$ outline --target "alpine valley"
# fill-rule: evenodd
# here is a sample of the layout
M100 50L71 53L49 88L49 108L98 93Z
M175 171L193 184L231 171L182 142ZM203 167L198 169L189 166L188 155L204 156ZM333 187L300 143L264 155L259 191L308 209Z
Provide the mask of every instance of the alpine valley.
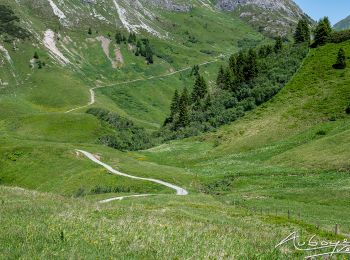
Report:
M315 22L291 0L0 0L0 227L0 259L300 259L310 256L309 251L296 250L288 244L275 246L293 231L299 232L300 240L314 236L317 240L342 241L350 235L350 67L350 31L339 25L334 32L327 18Z

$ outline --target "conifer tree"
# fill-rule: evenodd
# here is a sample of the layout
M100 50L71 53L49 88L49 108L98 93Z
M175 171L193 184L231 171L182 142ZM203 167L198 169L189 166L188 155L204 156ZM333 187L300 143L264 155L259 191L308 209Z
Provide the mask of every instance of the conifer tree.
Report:
M224 89L225 87L225 73L224 68L225 67L221 66L220 67L217 78L216 83L219 88Z
M224 82L223 89L228 90L232 90L232 89L234 82L234 75L232 71L230 70L232 69L227 68L226 70L225 68L224 75Z
M181 97L185 103L187 105L185 106L190 106L190 100L188 91L187 87L184 87Z
M117 31L115 37L116 42L117 44L121 44L123 40L123 37L120 31Z
M247 82L257 76L258 72L257 57L257 55L254 49L250 49L247 56L246 63L244 69L244 77Z
M137 41L136 48L135 56L136 55L137 56L142 55L142 45L141 41Z
M136 40L136 34L131 32L129 35L128 39L128 43L136 43L137 38Z
M177 129L188 126L189 122L189 114L188 107L185 100L184 95L182 95L179 102L179 116L177 122L175 122L175 128Z
M39 56L37 52L35 51L34 55L33 56L34 59L38 60L39 58Z
M126 43L126 38L123 33L122 35L121 33L121 38L122 42Z
M283 47L283 43L282 36L281 38L280 36L276 38L276 40L274 48L275 53L277 53L281 51Z
M234 75L237 82L240 83L244 81L244 69L246 62L246 56L244 52L242 50L238 55L236 59L236 71Z
M148 43L145 47L145 57L148 64L153 64L154 60L153 62L153 52L149 44Z
M309 22L305 19L301 19L303 20L299 20L296 30L294 34L294 37L295 43L302 43L306 42L309 43L310 41L310 31L308 23Z
M237 73L237 61L235 55L231 55L230 59L229 60L229 66L232 72L235 74Z
M173 120L175 116L179 111L179 104L180 98L177 90L176 89L172 100L171 106L171 110L170 117L171 121Z
M206 110L210 107L211 107L212 103L211 96L212 95L208 94L205 100L204 107L205 111Z
M192 75L197 76L199 73L199 66L198 65L194 65L191 71L190 76L194 76Z
M89 35L92 35L92 31L91 27L89 27L88 32Z
M207 85L204 78L200 75L198 75L195 82L192 93L192 101L194 104L199 103L201 99L203 99L206 95L208 91L207 89Z
M336 62L337 63L332 66L336 69L342 69L346 68L346 56L345 52L343 48L340 48L338 52L338 53Z
M331 34L332 30L328 17L324 17L326 18L321 19L318 24L315 30L315 35L314 46L322 45L326 43L327 43L328 40Z

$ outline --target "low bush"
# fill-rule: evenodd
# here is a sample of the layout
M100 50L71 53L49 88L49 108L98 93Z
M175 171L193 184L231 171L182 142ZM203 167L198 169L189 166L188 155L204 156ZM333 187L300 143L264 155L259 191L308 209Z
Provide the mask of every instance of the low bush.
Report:
M123 151L132 151L146 149L152 147L154 142L153 137L149 134L143 128L135 126L133 122L127 119L120 116L116 113L100 108L92 108L87 110L87 113L96 116L100 120L106 123L113 129L113 133L103 135L99 138L99 142L107 146Z

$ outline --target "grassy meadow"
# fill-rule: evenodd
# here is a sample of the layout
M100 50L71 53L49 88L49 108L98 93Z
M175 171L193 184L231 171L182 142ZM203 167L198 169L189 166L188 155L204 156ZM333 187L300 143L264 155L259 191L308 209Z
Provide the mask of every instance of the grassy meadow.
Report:
M130 119L150 132L159 128L169 113L169 106L175 89L191 88L194 81L189 69L169 76L164 75L208 61L217 61L200 67L200 71L207 81L210 89L214 87L219 66L227 63L228 54L269 41L234 15L226 13L218 14L206 8L195 7L190 13L175 13L157 10L162 19L158 26L171 33L171 41L150 37L155 63L147 66L144 57L136 57L128 44L117 45L114 41L115 26L94 24L92 35L87 34L88 27L61 27L59 21L46 11L48 3L40 0L37 7L26 1L22 7L17 2L7 1L23 19L30 18L36 40L40 42L46 28L51 28L58 33L57 44L72 63L61 67L39 43L20 42L16 51L10 44L3 43L12 58L15 70L8 64L1 67L0 78L10 83L0 87L0 227L0 259L7 259L198 259L297 259L307 256L287 246L275 249L275 245L293 231L299 231L306 240L315 234L317 238L337 240L350 236L350 148L350 117L344 112L350 101L350 68L335 71L332 67L340 46L350 55L350 42L327 45L311 50L300 68L288 84L272 99L249 112L242 118L213 132L190 138L166 143L147 150L135 152L123 152L101 145L98 137L114 132L107 124L86 113L85 107L71 113L64 113L73 108L86 105L90 99L89 89L98 86L107 86L96 90L96 103L91 106L108 109ZM159 179L189 190L189 196L176 196L174 190L154 183L116 176L79 154L75 149L81 149L92 153L116 169L135 176ZM101 36L108 38L111 33L110 53L119 47L125 63L114 70L96 37ZM152 194L148 197L126 199L105 204L98 203L102 199L137 194ZM35 50L46 64L42 69L29 66ZM339 224L340 234L334 235L334 224ZM121 84L134 79L142 79L134 83ZM89 21L86 17L80 16L81 21ZM42 24L41 16L48 20Z

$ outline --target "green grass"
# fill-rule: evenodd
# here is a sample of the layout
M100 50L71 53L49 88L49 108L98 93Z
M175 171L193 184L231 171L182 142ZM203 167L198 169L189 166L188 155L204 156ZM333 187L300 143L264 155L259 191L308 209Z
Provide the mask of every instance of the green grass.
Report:
M285 237L294 230L304 229L304 238L314 233L329 239L336 239L328 233L323 233L298 221L290 222L283 218L267 217L261 217L251 214L243 209L225 205L208 196L200 195L192 195L187 197L161 196L128 200L102 205L92 201L77 199L71 199L54 195L28 191L15 188L0 187L1 201L0 213L2 217L0 221L2 228L0 232L0 242L2 246L0 250L1 258L13 259L21 257L25 259L38 258L60 259L65 258L105 258L140 259L187 258L203 259L220 257L227 258L275 259L296 259L304 254L292 252L290 246L285 246L283 250L275 250L274 246Z
M160 166L154 163L144 162L142 157L136 158L135 159L122 152L118 152L112 149L84 143L74 143L42 142L8 138L2 138L0 150L1 150L0 165L1 172L0 179L0 184L5 185L18 186L46 192L51 192L69 196L74 196L82 188L87 195L91 195L93 189L97 187L108 188L124 187L131 189L125 193L174 193L176 192L163 186L149 182L137 181L127 178L113 175L99 165L95 164L76 152L75 149L83 149L101 156L101 160L108 163L113 167L124 172L138 176L156 178L176 184L186 186L190 185L193 176L187 174L185 170L167 166Z
M184 87L187 87L190 92L194 83L194 76L190 76L191 69L173 75L164 77L158 77L153 79L122 85L113 86L100 89L97 90L97 97L111 98L117 108L118 112L140 123L147 128L156 129L160 127L170 112L169 110L171 99L176 88L181 93ZM211 88L214 86L215 79L219 66L224 62L220 60L217 62L200 67L200 72L205 76ZM98 101L96 106L103 106L102 102Z
M197 258L295 259L302 256L287 247L276 251L273 246L293 230L301 230L307 235L317 234L328 238L335 223L339 223L343 234L350 234L348 205L350 180L349 117L344 112L350 98L349 80L350 68L340 71L331 69L340 46L350 53L349 42L336 45L331 44L312 50L297 74L275 98L251 112L241 119L210 134L170 143L142 152L124 153L97 144L98 137L111 130L91 116L84 114L84 109L65 115L66 110L86 104L89 100L89 88L94 86L156 76L213 59L218 55L236 52L242 43L258 43L263 37L244 23L228 14L219 14L198 7L189 13L172 13L158 10L162 20L161 26L172 33L172 40L150 38L156 51L155 64L149 67L141 57L135 57L126 45L119 46L126 62L120 69L112 69L103 52L100 43L86 40L115 31L114 27L96 23L92 37L86 34L87 28L63 28L48 10L46 0L35 10L29 2L20 8L12 1L8 1L20 14L23 19L30 19L41 40L43 31L48 28L61 31L61 39L58 44L65 55L75 62L75 66L61 67L54 63L43 46L30 42L18 43L18 50L14 51L11 45L4 44L12 57L19 82L14 81L7 63L0 72L0 77L10 83L0 89L0 226L0 258L12 259L53 258ZM96 106L107 108L131 119L150 130L156 129L168 114L170 100L175 89L193 86L187 71L168 77L98 89ZM138 176L160 179L188 189L191 195L184 197L175 196L174 191L157 184L115 176L75 152L75 149L83 149L100 156L102 161L123 172ZM158 194L151 197L125 200L104 205L95 203L100 199L142 193ZM200 69L213 88L220 61ZM29 62L35 50L47 65L41 70L29 68ZM264 217L252 212L253 208L264 210ZM274 212L277 208L279 217L265 215L267 211ZM189 43L189 35L194 36L199 42ZM101 194L94 192L98 186L107 193ZM287 209L292 211L292 220L286 218ZM70 54L61 47L62 42L74 55ZM81 19L89 25L87 17L83 12ZM69 36L73 42L64 42L64 36ZM318 223L323 231L314 229Z
M29 140L36 140L56 142L87 143L88 142L92 143L96 142L97 137L104 132L111 131L106 127L102 126L100 122L94 118L94 117L82 114L76 114L72 115L57 113L52 113L37 114L8 119L6 124L5 131L10 135L20 139Z

